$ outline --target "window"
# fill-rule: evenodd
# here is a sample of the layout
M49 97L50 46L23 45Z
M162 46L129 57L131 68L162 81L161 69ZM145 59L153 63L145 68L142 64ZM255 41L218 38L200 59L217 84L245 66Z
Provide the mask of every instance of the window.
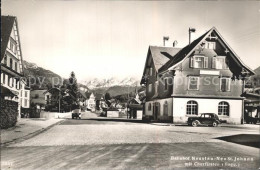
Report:
M220 78L220 91L224 92L229 91L230 91L230 78Z
M25 97L27 97L28 92L26 90L25 93Z
M2 72L3 82L1 83L5 84L5 74L3 73Z
M17 73L17 62L14 62L15 70Z
M11 57L10 60L10 65L9 65L12 70L13 68L13 61Z
M213 57L212 60L212 68L219 69L227 69L228 67L226 63L226 57L224 56L216 56L218 57Z
M149 71L149 75L152 76L153 74L153 68L150 68Z
M204 114L204 118L210 118L212 117L208 114Z
M11 77L9 77L9 86L12 87L13 87L13 78Z
M10 41L10 50L14 53L16 53L16 44L14 42L13 43L11 39Z
M214 42L206 42L205 44L205 48L210 49L215 49L216 43Z
M186 114L191 115L198 115L198 105L196 101L188 101L187 103Z
M168 105L167 101L165 101L163 109L165 109L163 111L164 115L168 115Z
M229 116L229 104L227 102L223 102L223 101L219 103L218 108L218 115L224 115Z
M27 99L24 99L24 106L27 107Z
M22 97L23 95L23 91L21 90L20 96Z
M188 86L188 90L199 90L199 77L195 77L191 76L189 77Z
M194 55L194 56L189 59L191 59L190 62L190 67L195 68L208 68L208 57L196 55Z
M164 80L164 89L167 90L168 90L168 79L166 77Z
M4 60L4 64L7 65L7 56L5 54Z
M157 95L158 91L158 81L156 81L155 84L155 92Z
M20 83L17 79L16 85L16 89L19 90L20 84Z
M149 103L148 106L148 111L151 111L151 103Z
M149 84L148 87L148 92L151 92L152 90L152 84Z

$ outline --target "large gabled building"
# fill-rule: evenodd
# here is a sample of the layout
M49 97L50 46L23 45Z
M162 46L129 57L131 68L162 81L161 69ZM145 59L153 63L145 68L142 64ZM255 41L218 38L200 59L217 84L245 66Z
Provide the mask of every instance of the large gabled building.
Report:
M244 64L235 52L231 48L220 34L217 29L214 27L183 48L149 46L147 57L141 82L141 85L146 85L146 98L144 119L169 121L176 123L186 123L189 116L198 116L202 113L215 113L219 115L220 119L225 120L229 123L240 124L243 118L244 108L244 99L241 95L244 87L244 77L255 74L252 70Z
M21 107L28 108L30 103L29 98L30 94L30 90L26 87L26 83L23 79L23 60L21 47L21 43L19 33L17 18L13 16L1 16L1 86L2 86L10 90L14 95L14 97L6 96L5 99L10 100L16 101L18 104L18 112L20 117Z

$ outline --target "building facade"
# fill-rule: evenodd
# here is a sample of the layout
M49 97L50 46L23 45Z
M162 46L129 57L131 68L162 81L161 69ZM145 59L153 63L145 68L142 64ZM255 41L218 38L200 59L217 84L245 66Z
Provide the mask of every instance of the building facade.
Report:
M243 118L244 108L244 99L241 95L244 87L244 78L255 73L243 63L237 55L226 42L215 27L214 27L182 49L171 47L162 47L150 46L148 52L141 84L146 85L146 98L144 118L148 119L157 120L170 121L174 123L186 123L189 116L198 116L202 113L216 113L220 118L228 123L240 124Z
M18 27L17 18L13 16L1 16L1 86L3 86L7 88L12 91L15 95L15 97L8 97L4 99L8 100L12 100L17 102L18 104L18 113L19 113L18 117L20 118L21 111L21 107L29 107L29 101L26 101L26 103L21 102L29 99L30 93L29 89L26 89L25 81L23 81L23 61L19 31ZM27 94L27 97L23 96L24 92L28 93Z

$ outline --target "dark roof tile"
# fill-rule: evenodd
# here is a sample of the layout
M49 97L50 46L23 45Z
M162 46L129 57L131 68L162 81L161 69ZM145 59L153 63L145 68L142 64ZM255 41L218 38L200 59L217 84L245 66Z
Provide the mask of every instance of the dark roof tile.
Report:
M6 50L9 39L13 26L15 19L15 17L13 16L1 16L1 62L4 57L5 51Z

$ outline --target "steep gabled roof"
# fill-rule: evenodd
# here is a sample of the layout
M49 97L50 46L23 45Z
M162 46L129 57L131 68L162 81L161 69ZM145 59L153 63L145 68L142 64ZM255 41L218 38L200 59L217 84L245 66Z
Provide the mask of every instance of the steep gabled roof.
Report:
M173 56L178 53L181 49L182 48L167 47L151 46L150 45L149 49L151 53L152 58L155 66L156 71L157 71L167 62L172 59Z
M86 92L85 95L87 99L89 98L92 93L90 92Z
M11 35L11 32L14 24L15 18L14 16L1 16L1 62L4 57L5 51L6 50L10 35Z
M158 72L161 67L166 63L176 54L181 50L181 48L167 47L153 46L149 46L146 60L144 68L143 75L145 74L145 70L148 63L148 59L151 54L151 57L155 67L155 70ZM143 80L142 78L141 83Z
M255 74L253 70L252 70L247 66L243 63L239 57L227 43L220 34L214 26L213 28L212 28L204 34L195 40L190 44L185 47L180 51L169 61L162 67L158 70L161 72L162 71L173 69L179 64L181 63L188 57L192 54L199 44L200 45L213 31L217 36L220 40L221 40L224 45L232 55L231 56L240 66L241 67L245 69L251 74Z
M85 93L86 92L84 92L80 90L79 89L79 94L83 96L83 98L87 99L87 97Z
M164 66L159 69L159 71L164 71L168 69L168 68L173 66L183 61L188 55L189 54L195 49L198 44L208 36L211 30L208 31L201 36L195 40L190 44L189 44L183 48L174 56L173 56L171 60L167 62Z

